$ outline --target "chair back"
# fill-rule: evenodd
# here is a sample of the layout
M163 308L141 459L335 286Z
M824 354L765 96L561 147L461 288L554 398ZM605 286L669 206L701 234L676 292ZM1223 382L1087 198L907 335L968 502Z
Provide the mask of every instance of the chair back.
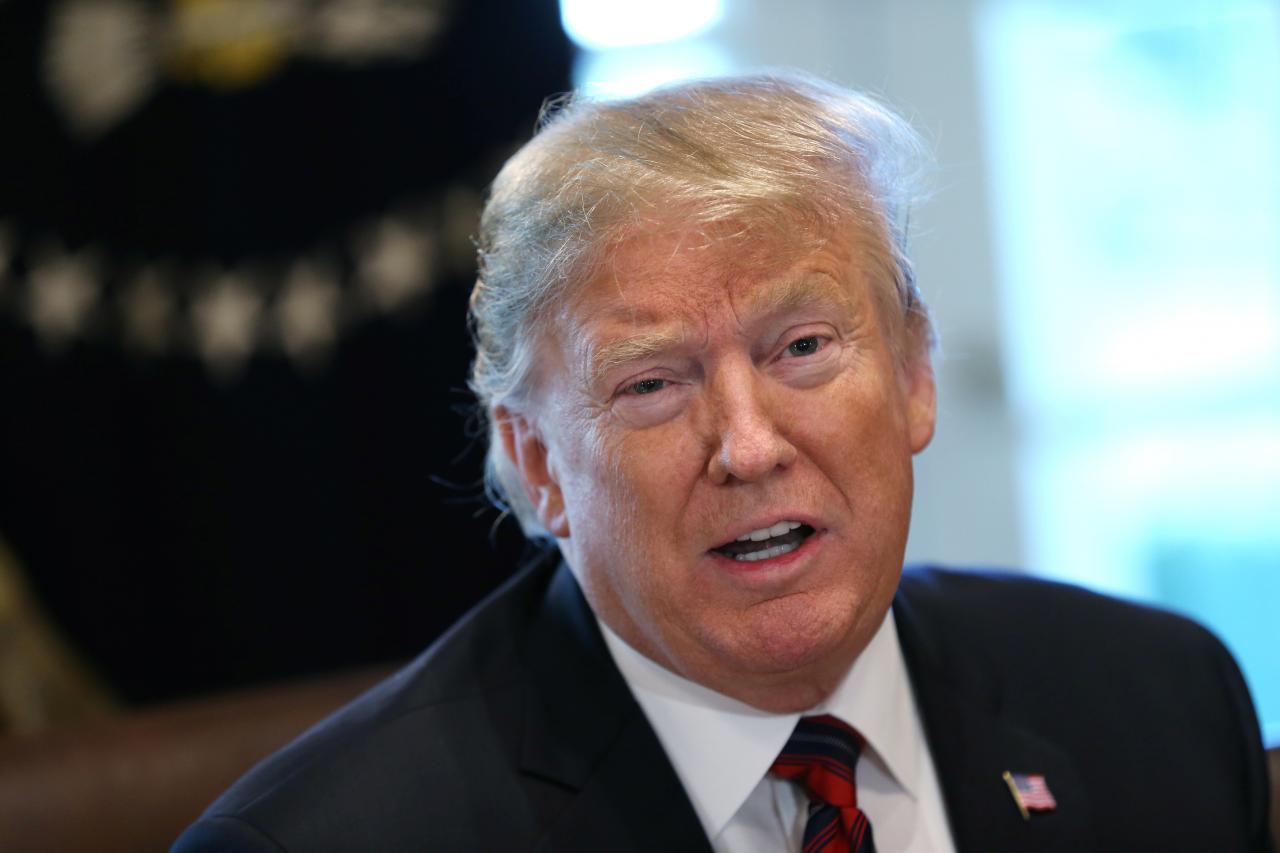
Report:
M0 850L96 851L100 853L163 853L214 798L258 761L388 674L390 668L380 668L241 692L135 712L85 725L0 739Z

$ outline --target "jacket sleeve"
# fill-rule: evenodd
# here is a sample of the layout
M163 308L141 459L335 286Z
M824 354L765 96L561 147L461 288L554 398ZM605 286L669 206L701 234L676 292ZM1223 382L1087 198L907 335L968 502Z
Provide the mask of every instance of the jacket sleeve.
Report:
M1240 735L1238 742L1239 764L1249 823L1250 849L1262 853L1276 853L1270 830L1269 813L1271 798L1269 772L1257 715L1246 683L1236 661L1222 642L1208 631L1204 631L1227 699L1238 722L1236 730Z

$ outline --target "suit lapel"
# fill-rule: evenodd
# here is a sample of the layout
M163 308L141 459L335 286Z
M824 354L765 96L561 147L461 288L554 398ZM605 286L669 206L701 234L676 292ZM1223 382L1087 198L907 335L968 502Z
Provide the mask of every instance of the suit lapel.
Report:
M576 583L565 566L561 565L553 578L525 655L533 675L525 692L521 771L577 793L555 821L537 849L561 851L711 851L703 829L660 743L608 653L596 623Z
M935 626L912 606L910 585L904 582L893 605L898 632L937 773L958 853L1013 853L1017 851L1089 851L1097 848L1087 795L1068 753L1033 732L1010 724L1001 717L1002 687L996 675L1000 669L966 654L965 644L935 635ZM1053 811L1033 813L1024 821L1002 776L1005 771L1043 774L1058 805Z
M710 845L665 752L611 659L577 584L563 564L555 572L525 654L532 675L524 694L521 771L569 790L573 796L535 849L551 851L710 851ZM939 779L957 853L1086 852L1097 848L1088 799L1069 755L1047 739L1002 719L999 668L965 653L965 644L947 641L912 604L910 585L905 582L893 604L899 637ZM1057 802L1057 809L1023 820L1001 775L1005 770L1045 775Z

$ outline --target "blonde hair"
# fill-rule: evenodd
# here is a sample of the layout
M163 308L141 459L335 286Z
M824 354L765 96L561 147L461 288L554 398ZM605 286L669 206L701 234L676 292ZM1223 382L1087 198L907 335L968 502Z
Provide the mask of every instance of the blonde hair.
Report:
M642 223L665 222L714 232L717 240L746 239L750 244L813 243L838 235L855 239L867 272L881 287L883 304L898 306L890 313L895 347L931 345L934 333L907 254L909 214L926 158L919 137L904 120L870 97L803 75L774 73L674 84L628 100L601 101L575 96L548 103L535 136L507 162L495 180L482 215L478 241L479 275L470 299L470 321L476 352L469 383L490 423L485 485L493 501L514 513L527 535L544 535L491 420L497 405L518 406L529 383L537 329L548 311L589 276L610 249Z

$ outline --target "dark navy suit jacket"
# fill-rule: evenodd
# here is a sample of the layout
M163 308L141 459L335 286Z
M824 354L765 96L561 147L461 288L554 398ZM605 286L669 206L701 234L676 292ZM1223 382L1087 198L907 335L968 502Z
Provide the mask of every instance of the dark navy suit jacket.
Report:
M1056 584L1004 576L917 569L906 572L893 606L899 634L959 853L1123 851L1269 851L1267 836L1267 780L1256 717L1239 671L1221 644L1203 629L1181 618ZM568 570L549 561L518 575L409 666L266 760L222 796L178 841L174 851L638 851L710 851L709 844L663 749L608 654L591 613ZM1042 774L1056 799L1058 808L1023 819L1001 777L1005 770Z

